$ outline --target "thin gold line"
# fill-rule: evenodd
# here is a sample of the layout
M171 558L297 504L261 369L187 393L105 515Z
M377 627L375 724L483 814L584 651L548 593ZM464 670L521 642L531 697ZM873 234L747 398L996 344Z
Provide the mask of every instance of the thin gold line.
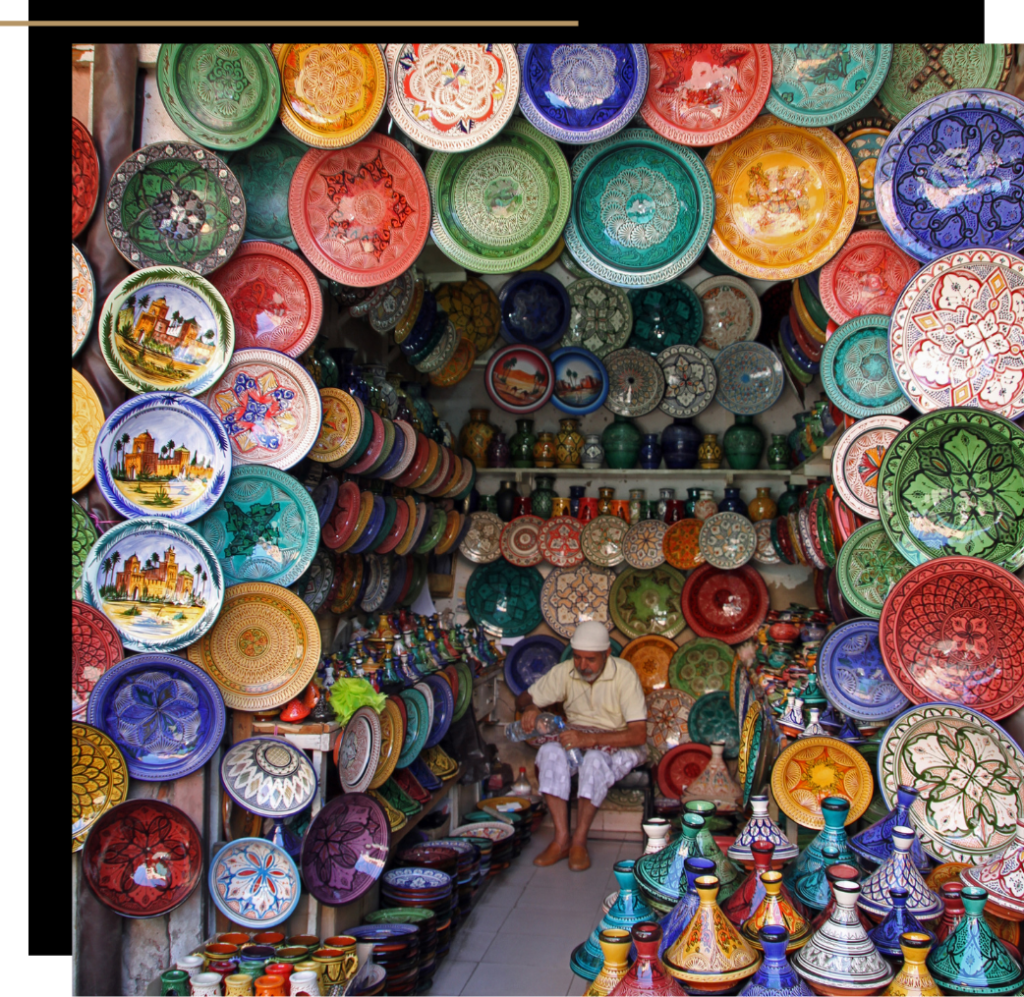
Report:
M0 27L18 26L39 27L233 27L284 27L301 29L308 27L363 27L382 28L417 27L579 27L579 20L518 21L476 20L445 21L435 20L401 21L341 20L333 21L280 21L276 20L168 21L92 20L70 20L22 21L0 20Z

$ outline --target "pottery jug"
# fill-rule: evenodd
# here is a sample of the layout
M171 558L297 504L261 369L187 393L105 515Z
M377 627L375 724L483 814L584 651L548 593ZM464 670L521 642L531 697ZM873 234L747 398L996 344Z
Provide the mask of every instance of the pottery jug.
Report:
M587 434L585 437L581 460L582 467L586 469L597 469L601 467L605 456L604 449L601 443L601 437L597 434Z
M868 929L868 935L882 954L891 959L898 959L901 954L901 937L905 932L923 933L934 943L936 939L934 934L926 929L907 909L909 890L899 887L894 887L890 890L891 908L880 924Z
M192 996L197 997L219 997L222 993L223 978L217 973L204 972L192 977L190 982Z
M897 806L879 821L859 833L850 839L849 846L861 861L862 866L869 869L876 867L889 858L893 850L892 828L896 826L911 826L909 812L918 795L918 790L912 786L902 785L897 788ZM915 866L922 875L928 875L933 863L924 852L916 835L911 847L911 858ZM805 695L805 703L809 701Z
M578 421L572 418L560 419L560 429L556 437L557 447L556 457L558 468L572 468L580 466L584 441L582 435L578 429Z
M552 513L552 501L556 497L553 488L554 476L540 474L535 476L534 483L534 488L530 496L531 502L532 515L545 519L550 518Z
M761 874L760 878L765 890L765 895L751 916L743 925L741 930L744 937L756 948L760 947L759 932L764 927L770 925L784 928L788 932L789 938L787 951L794 951L802 947L807 941L811 932L810 925L800 912L781 895L782 887L782 873L774 871L768 871Z
M771 497L770 488L766 487L756 487L756 498L748 506L747 514L751 522L775 518L777 511L776 504Z
M509 466L510 460L510 450L503 432L497 429L487 448L487 466L491 468L504 468Z
M690 922L700 902L699 896L696 890L696 881L699 876L714 875L715 867L713 862L700 856L690 856L683 861L684 880L679 886L680 897L678 902L667 915L661 919L662 939L659 945L659 956L663 957L665 952L676 940L684 929Z
M674 469L688 469L696 466L698 459L698 453L702 438L700 433L689 419L676 418L662 430L661 446L666 468Z
M496 431L495 427L488 422L489 410L485 408L475 408L470 410L470 420L461 430L459 436L460 449L463 455L472 461L478 469L487 467L487 449Z
M657 505L657 518L664 520L668 506L668 502L675 500L675 488L661 488L659 491L659 499Z
M584 993L584 997L607 997L628 971L629 967L628 957L632 943L630 932L622 929L604 929L599 932L599 943L604 959L601 970Z
M726 900L721 903L722 910L733 924L740 927L754 914L767 892L761 878L762 873L772 871L774 847L769 841L754 841L751 847L753 858L753 868L734 893ZM780 895L782 899L802 916L806 913L801 904L795 900L783 884Z
M699 499L694 505L693 514L693 518L703 521L718 513L718 507L713 498L713 492L709 490L703 489L699 493Z
M755 469L758 465L765 447L764 437L760 430L754 425L752 416L736 414L733 425L726 430L722 442L722 448L730 466L735 469Z
M642 469L656 469L660 467L662 455L658 434L654 433L652 434L644 434L639 453L639 464Z
M883 993L889 997L941 997L942 993L927 968L926 961L932 945L932 938L925 932L906 932L900 938L900 950L903 956L903 964L896 976Z
M722 447L718 444L717 434L705 434L703 441L699 448L699 463L701 468L710 470L720 468L723 452Z
M509 522L513 518L515 507L515 501L518 495L515 482L511 480L502 480L495 496L497 514L503 522Z
M775 470L788 470L790 466L790 458L791 450L785 434L772 434L771 442L767 450L766 457L769 468Z
M784 928L769 924L761 929L759 935L760 946L763 950L764 960L746 985L739 993L743 997L777 997L781 994L787 997L807 997L814 994L813 990L801 979L786 958L788 935Z
M187 972L177 969L171 969L161 973L161 995L174 995L174 997L190 997L190 988L189 984L190 978Z
M700 497L701 489L697 488L687 488L687 497L684 503L684 518L693 518L695 506Z
M300 971L292 974L289 980L290 997L321 997L318 975L315 971Z
M779 516L784 516L791 512L795 511L799 505L799 491L796 486L790 484L780 498L777 504L777 511Z
M521 468L533 468L533 447L537 440L533 430L533 419L516 419L517 430L509 442L510 458L511 466Z
M724 490L724 497L718 504L717 508L719 512L733 512L745 516L747 515L747 507L740 497L740 489L737 487L726 487Z
M554 434L547 432L540 432L533 447L533 460L536 467L548 469L555 467L557 455L557 446Z
M597 510L599 515L612 515L611 503L614 498L614 489L607 487L598 487L598 506Z
M894 849L890 857L863 882L857 905L876 919L883 919L892 907L890 892L894 887L908 890L907 912L921 919L937 918L941 914L943 905L938 895L926 885L921 875L910 860L909 851L916 832L910 827L896 826L892 830Z
M605 451L605 460L610 468L627 469L635 466L641 443L642 435L630 419L620 414L615 414L613 422L606 426L601 436L601 441Z
M645 994L654 997L681 997L685 992L676 980L670 975L657 953L661 937L661 929L655 922L640 922L631 929L632 940L637 950L637 957L623 978L610 993L615 997L638 997Z
M573 517L579 519L579 514L580 500L585 496L585 486L569 486L569 499L570 503L569 514Z
M224 991L225 997L253 997L254 993L254 977L245 973L238 973L227 976L224 980Z
M742 791L728 771L723 756L725 745L724 741L715 741L710 744L712 756L706 768L700 774L686 789L682 798L684 803L693 800L706 800L712 802L718 812L736 812L742 808Z
M769 802L766 794L751 795L749 802L753 814L727 852L729 858L749 869L755 866L753 851L753 842L760 841L770 842L774 847L773 867L778 868L797 857L799 853L797 845L789 841L781 829L769 816Z

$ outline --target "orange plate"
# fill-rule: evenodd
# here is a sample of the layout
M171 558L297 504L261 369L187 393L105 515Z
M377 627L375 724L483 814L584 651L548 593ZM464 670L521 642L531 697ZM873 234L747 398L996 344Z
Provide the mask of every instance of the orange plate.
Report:
M690 570L705 562L705 558L699 547L699 537L702 521L692 518L677 521L670 526L663 538L663 551L667 561L672 567L682 570Z
M675 642L660 635L646 635L632 640L623 648L619 656L630 662L638 674L645 695L657 689L662 689L667 686L669 663L678 649Z

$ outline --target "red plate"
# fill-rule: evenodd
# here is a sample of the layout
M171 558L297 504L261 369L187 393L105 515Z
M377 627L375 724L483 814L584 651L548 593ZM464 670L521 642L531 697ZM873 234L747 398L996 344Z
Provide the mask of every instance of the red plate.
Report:
M915 704L943 701L966 706L999 721L1024 706L1024 582L1002 568L978 558L949 555L915 567L898 582L885 601L879 622L879 639L886 666L901 691Z
M328 521L322 529L321 533L324 543L331 549L342 547L350 537L357 523L361 504L361 494L357 485L351 481L346 481L341 484L335 506Z
M448 457L448 465L443 478L438 478L436 486L427 495L432 498L441 498L451 487L456 477L462 474L461 460L449 447L441 447Z
M405 704L401 697L396 695L388 696L397 707L401 715L403 727L403 742L404 742L408 727L408 718Z
M581 523L572 516L558 516L545 521L538 534L538 544L542 556L556 567L571 567L580 565L584 560L580 539Z
M236 350L251 347L269 348L296 358L311 346L320 327L323 311L322 295L313 270L295 253L280 245L263 241L248 241L242 243L227 263L210 276L210 280L226 300L234 320Z
M407 487L420 477L427 465L430 453L430 441L422 432L417 432L414 456L406 471L399 477L394 480L394 484L400 487Z
M93 825L82 852L83 873L90 887L101 902L123 917L146 918L166 914L184 902L197 887L202 877L203 861L202 839L193 821L180 809L155 799L134 799L113 807Z
M802 325L795 307L791 304L789 310L790 325L793 332L795 341L808 360L816 363L820 362L824 344L812 339Z
M404 536L409 524L410 514L408 505L402 497L394 500L396 504L396 516L391 528L383 541L374 548L374 552L378 554L385 554L391 552L398 544Z
M543 558L539 545L539 535L546 522L539 516L523 515L512 520L503 528L499 541L502 556L511 564L521 567L532 567L540 564Z
M369 413L372 419L372 431L371 438L366 450L359 460L346 469L347 473L359 475L364 472L373 465L381 454L385 439L385 431L382 417L375 411L371 409Z
M415 566L414 555L410 554L406 556L406 570L402 588L396 603L397 605L401 605L408 595L413 583L415 575Z
M768 612L769 598L766 586L758 571L748 564L738 569L723 570L706 563L695 570L685 582L681 599L681 608L688 625L699 636L719 639L731 645L742 642L756 633Z
M90 134L84 125L73 116L72 121L72 176L73 180L72 201L72 240L78 236L92 217L97 201L99 189L99 165L97 153Z
M347 148L330 150L312 149L302 157L292 179L289 192L289 218L296 241L313 266L327 277L351 286L364 287L377 286L397 277L413 264L426 242L431 222L431 209L427 184L422 169L408 150L396 140L374 132L364 140Z
M433 474L421 485L414 490L423 495L428 496L436 490L439 484L446 480L451 463L451 452L446 446L438 445L438 460Z
M78 600L72 600L72 719L84 721L88 699L95 684L106 671L124 658L123 646L117 631L105 614Z
M663 794L670 799L679 799L691 783L705 770L711 759L711 748L705 745L696 743L684 743L670 749L659 761L656 770L656 778Z

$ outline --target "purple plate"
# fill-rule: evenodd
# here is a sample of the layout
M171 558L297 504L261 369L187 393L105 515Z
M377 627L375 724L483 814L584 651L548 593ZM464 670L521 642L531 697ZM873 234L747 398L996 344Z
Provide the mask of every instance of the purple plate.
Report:
M818 372L820 365L807 357L801 350L795 338L788 314L780 320L780 334L784 348L800 369L812 375Z
M879 624L877 620L857 617L839 625L828 634L820 647L817 666L823 692L834 707L855 720L869 722L887 721L912 705L888 672L879 643Z
M450 686L447 680L437 675L429 675L423 680L431 690L434 702L434 718L430 733L423 747L429 748L438 744L446 734L451 723L454 712L454 697Z
M385 515L385 503L383 497L376 494L373 499L373 508L366 526L361 537L350 549L351 553L364 553L377 544L377 536L383 523Z
M551 636L537 635L523 638L509 650L504 663L504 673L507 684L515 696L519 695L560 661L566 646L565 642Z
M372 476L376 478L382 478L388 473L398 466L406 447L406 437L404 432L396 425L395 427L394 442L390 452L381 466Z

